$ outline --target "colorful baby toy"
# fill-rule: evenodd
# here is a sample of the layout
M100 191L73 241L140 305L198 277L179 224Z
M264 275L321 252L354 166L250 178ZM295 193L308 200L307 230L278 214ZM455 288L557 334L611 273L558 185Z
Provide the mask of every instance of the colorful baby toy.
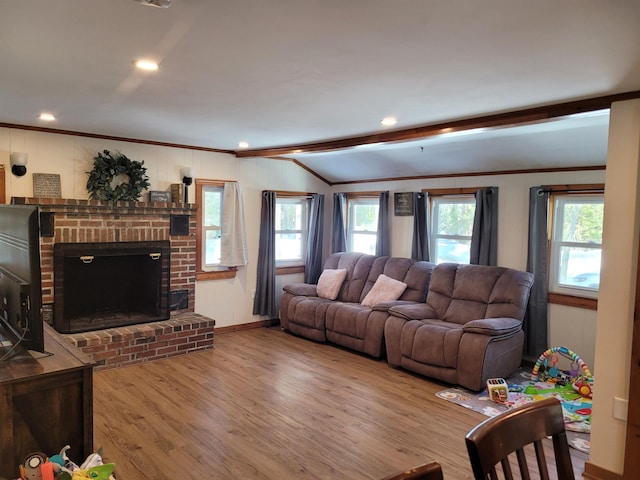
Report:
M508 399L508 386L506 381L502 378L491 378L487 380L486 385L488 395L491 400L498 403L506 403Z
M541 354L533 368L530 386L528 388L528 393L535 393L535 382L542 382L553 383L562 386L570 384L574 390L584 397L592 398L593 389L593 377L589 369L581 358L576 353L563 346L548 349ZM569 371L561 371L557 365L559 360L558 355L559 355L571 361L571 366Z

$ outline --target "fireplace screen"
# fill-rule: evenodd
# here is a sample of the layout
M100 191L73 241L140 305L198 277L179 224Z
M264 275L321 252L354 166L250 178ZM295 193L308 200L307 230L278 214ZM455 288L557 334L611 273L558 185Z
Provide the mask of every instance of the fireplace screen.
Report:
M170 285L170 241L152 241L148 242L87 243L59 243L54 245L54 271L55 281L54 304L54 328L61 333L73 333L168 319L170 315L169 295Z

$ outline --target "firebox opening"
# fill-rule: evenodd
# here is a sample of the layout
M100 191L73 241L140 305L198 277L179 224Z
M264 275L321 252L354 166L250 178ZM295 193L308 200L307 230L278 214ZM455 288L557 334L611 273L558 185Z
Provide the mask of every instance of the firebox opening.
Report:
M56 244L54 253L55 263L55 293L54 326L60 332L73 333L162 320L169 318L169 286L170 247L168 242L145 242L85 244Z

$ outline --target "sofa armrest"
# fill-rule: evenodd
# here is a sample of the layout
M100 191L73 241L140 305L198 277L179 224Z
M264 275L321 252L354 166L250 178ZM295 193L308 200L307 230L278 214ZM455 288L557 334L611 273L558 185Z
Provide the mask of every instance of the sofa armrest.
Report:
M463 327L463 331L466 333L473 333L491 336L495 336L508 335L516 332L522 329L522 324L519 320L512 318L503 317L499 318L490 318L474 320L466 323Z
M406 320L420 320L428 318L438 318L432 307L424 303L412 303L402 305L394 306L389 309L389 314Z
M317 296L317 285L313 284L299 283L292 283L283 286L283 290L288 293L299 296Z
M387 301L378 303L373 306L372 310L376 311L380 311L387 312L392 308L399 306L417 304L413 301L403 300L396 300L394 301Z

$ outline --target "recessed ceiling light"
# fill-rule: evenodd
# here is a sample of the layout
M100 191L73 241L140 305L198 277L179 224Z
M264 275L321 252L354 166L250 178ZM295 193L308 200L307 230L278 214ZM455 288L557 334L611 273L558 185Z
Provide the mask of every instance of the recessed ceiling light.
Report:
M136 67L142 70L149 71L155 71L159 69L158 63L151 60L148 60L142 59L135 62Z
M53 121L56 119L54 115L50 113L48 113L44 112L40 114L39 119L45 121Z
M381 124L384 126L392 126L396 124L397 123L397 119L394 117L386 117L382 119Z
M249 143L245 141L240 141L238 144L238 148L242 149L246 149L249 148Z

